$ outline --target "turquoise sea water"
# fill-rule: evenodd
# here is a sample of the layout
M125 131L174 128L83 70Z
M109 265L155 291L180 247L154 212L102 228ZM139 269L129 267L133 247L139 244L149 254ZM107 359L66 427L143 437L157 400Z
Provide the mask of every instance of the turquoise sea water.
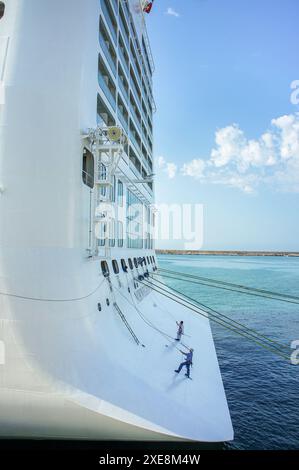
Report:
M299 449L299 366L291 365L290 361L280 358L246 339L211 322L218 358L236 437L232 443L225 444L226 448L239 449ZM181 271L191 274L299 296L299 258L283 257L203 256L158 255L159 267L176 271ZM200 285L165 279L165 282L193 298L289 347L290 355L293 351L290 346L292 340L299 340L299 305L246 295ZM200 361L205 359L195 356L194 360Z

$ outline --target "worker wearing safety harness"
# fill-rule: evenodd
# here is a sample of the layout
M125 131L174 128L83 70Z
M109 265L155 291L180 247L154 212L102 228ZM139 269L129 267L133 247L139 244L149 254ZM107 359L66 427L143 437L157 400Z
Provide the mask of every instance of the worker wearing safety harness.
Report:
M181 322L176 322L176 323L178 327L177 336L176 341L180 341L181 339L181 337L184 333L184 326L183 321L179 321Z
M190 376L190 366L192 365L193 355L193 348L190 348L188 353L185 352L180 350L180 352L186 356L186 360L180 364L179 368L174 371L179 374L183 366L186 366L187 371L188 372L184 375L189 378Z

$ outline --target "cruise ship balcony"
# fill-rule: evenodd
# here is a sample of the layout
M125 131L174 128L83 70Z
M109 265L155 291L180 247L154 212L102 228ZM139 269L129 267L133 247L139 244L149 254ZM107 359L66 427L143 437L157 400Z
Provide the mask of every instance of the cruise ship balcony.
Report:
M118 101L117 114L122 126L124 129L127 134L128 132L129 124L129 116L127 108L126 108L124 103L121 98L119 94L118 96Z
M128 25L130 21L130 14L127 0L120 0L120 15L121 13L123 17L124 16L127 23Z
M97 124L102 126L103 125L110 127L111 126L115 126L115 120L112 114L108 108L102 97L98 93L97 102Z
M140 88L142 88L141 73L141 69L140 71L139 66L135 55L132 54L132 47L131 49L131 66L133 67L134 71L135 77Z
M121 35L119 35L119 46L118 50L119 52L119 56L121 60L122 65L126 73L128 78L130 77L129 68L129 57L127 52L123 41Z
M111 3L107 0L101 0L101 6L104 18L108 25L111 34L114 40L115 44L117 43L117 23L115 15L111 6Z
M100 87L113 109L116 110L116 87L113 80L110 75L100 55L99 58L99 67L98 78Z
M112 0L111 2L115 15L118 16L118 0Z
M119 26L123 37L125 42L128 49L129 51L130 45L130 41L129 39L130 35L129 31L124 14L122 10L122 8L120 8L119 21Z
M131 89L133 93L135 99L138 105L141 106L141 92L139 88L138 90L138 87L135 76L134 75L132 72L132 68L131 67L130 76L130 81Z
M136 126L137 124L138 129L141 133L142 130L141 123L141 116L139 112L136 104L133 97L132 93L130 93L130 109L132 116L134 119Z
M127 104L129 104L129 86L127 81L123 73L120 64L119 66L119 70L118 81L119 87L123 96L123 97Z
M139 136L135 126L131 118L130 120L129 133L129 137L136 149L137 153L141 152L141 140Z
M116 53L108 34L104 24L102 18L100 18L100 30L99 39L101 48L109 65L114 76L116 77L117 71L117 62Z

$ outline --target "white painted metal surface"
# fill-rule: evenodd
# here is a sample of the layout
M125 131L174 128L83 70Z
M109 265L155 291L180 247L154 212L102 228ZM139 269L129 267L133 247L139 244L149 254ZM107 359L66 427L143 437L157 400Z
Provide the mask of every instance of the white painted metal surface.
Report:
M0 435L4 437L46 437L104 439L187 439L205 441L221 441L233 439L233 432L209 323L206 319L195 316L185 308L141 287L133 288L137 270L113 275L110 261L112 292L101 271L100 260L87 257L90 215L89 210L90 189L82 183L82 130L96 127L99 4L98 0L74 0L6 0L5 16L0 20L0 43L9 36L9 46L2 66L5 100L0 106L0 187L4 189L0 197L0 337L2 356L0 360ZM182 359L174 341L163 333L175 337L176 320L184 320L189 345L195 348L191 381L173 372ZM153 255L154 251L111 248L111 259ZM137 345L112 305L115 299L143 346ZM130 173L123 160L121 166L129 179Z

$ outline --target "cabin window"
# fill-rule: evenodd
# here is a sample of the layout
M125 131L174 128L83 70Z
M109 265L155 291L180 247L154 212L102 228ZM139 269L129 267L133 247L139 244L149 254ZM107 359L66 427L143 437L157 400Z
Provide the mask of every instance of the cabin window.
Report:
M111 202L113 202L113 204L116 200L116 178L117 177L113 176L113 183L111 187Z
M113 270L115 274L118 274L119 273L119 269L118 262L115 260L113 260L112 263Z
M115 219L111 219L111 221L109 223L109 246L111 247L115 247Z
M103 272L104 277L108 277L109 275L109 269L108 265L106 261L102 261L101 264L102 274Z
M130 269L133 270L133 264L131 258L129 258L128 261Z
M134 264L136 268L138 267L138 263L137 258L134 258Z
M148 255L147 258L147 263L150 264L150 261Z
M101 247L105 246L106 242L107 232L107 223L101 223L99 228L98 241L97 239L98 246L102 246Z
M121 265L124 272L127 272L128 270L127 264L126 263L124 259L121 259Z
M0 2L0 18L1 20L4 15L5 10L5 6L4 2Z
M123 247L124 243L123 232L123 222L119 221L118 222L118 247Z
M84 148L83 155L82 178L84 183L84 184L91 188L95 187L94 186L94 159L93 155L88 149Z
M123 185L122 181L118 180L118 205L122 207L123 205Z

